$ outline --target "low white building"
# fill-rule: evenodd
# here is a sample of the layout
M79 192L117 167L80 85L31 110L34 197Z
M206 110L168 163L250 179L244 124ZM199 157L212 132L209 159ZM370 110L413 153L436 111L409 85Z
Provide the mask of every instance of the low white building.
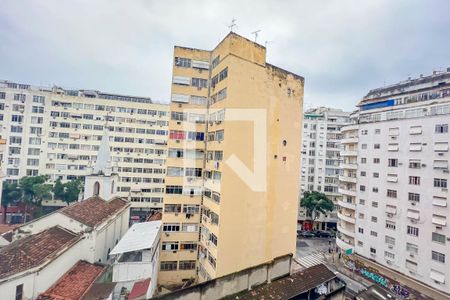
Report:
M157 284L157 278L159 262L161 229L162 221L153 221L151 222L137 223L132 226L110 253L114 257L113 272L113 276L112 281L116 283L116 291L120 291L124 286L128 291L132 291L134 284L145 279L148 286L146 294L146 299L152 297L155 291Z
M47 290L59 277L70 269L78 260L87 257L86 240L83 235L77 234L59 226L54 226L33 235L28 236L14 242L0 249L0 283L1 299L7 300L22 299L34 299L41 293Z

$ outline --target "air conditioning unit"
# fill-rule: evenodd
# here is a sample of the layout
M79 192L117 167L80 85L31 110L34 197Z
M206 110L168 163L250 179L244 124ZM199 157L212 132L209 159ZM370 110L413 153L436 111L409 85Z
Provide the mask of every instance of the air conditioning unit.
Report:
M421 167L426 167L426 164L421 164Z
M415 257L414 254L410 253L409 256L413 258Z
M392 213L388 213L387 215L390 219L391 218L394 216Z
M388 245L389 250L390 249L393 249L393 245Z
M436 226L436 230L442 230L442 227L440 226Z
M417 224L415 223L419 222L415 219L411 219L411 223Z
M445 154L441 152L437 154L440 156L443 156Z
M416 204L416 202L411 202L411 205L415 206Z

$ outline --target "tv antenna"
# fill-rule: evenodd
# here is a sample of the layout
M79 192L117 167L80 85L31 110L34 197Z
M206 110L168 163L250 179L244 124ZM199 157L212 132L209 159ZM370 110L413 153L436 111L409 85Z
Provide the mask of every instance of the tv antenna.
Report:
M257 30L251 33L255 35L255 44L257 41L258 35L261 30Z
M236 19L233 18L231 21L231 23L228 27L230 28L230 32L233 32L233 29L236 25L237 27L236 23Z

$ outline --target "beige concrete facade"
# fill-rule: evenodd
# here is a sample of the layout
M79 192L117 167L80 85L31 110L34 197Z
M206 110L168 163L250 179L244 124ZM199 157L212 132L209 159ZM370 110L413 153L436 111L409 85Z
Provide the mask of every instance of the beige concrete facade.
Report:
M172 91L171 120L169 124L169 157L167 161L166 194L164 200L163 227L160 284L179 283L184 280L191 279L202 281L222 276L270 261L276 257L296 252L296 227L299 187L298 174L300 167L300 150L304 79L299 76L266 63L266 48L231 32L214 50L208 51L179 47L175 47ZM188 147L183 150L198 154L195 159L171 158L172 148L180 148L184 146ZM196 241L196 251L187 251L181 248L181 242ZM192 167L200 168L201 177L193 177L185 172ZM164 251L166 241L179 242L174 251ZM186 214L185 205L201 205L201 210ZM188 271L184 269L189 260L196 260L196 267ZM209 100L199 107L199 97ZM189 141L194 134L186 132L196 132L197 141ZM176 186L178 194L172 195L172 186ZM197 223L189 228L184 223ZM172 167L185 168L173 171ZM198 79L206 79L200 85ZM173 132L177 130L187 133Z

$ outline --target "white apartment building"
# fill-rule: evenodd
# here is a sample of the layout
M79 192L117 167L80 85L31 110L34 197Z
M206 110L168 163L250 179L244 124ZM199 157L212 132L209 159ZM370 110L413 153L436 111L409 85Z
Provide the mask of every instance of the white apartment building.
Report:
M394 270L400 273L407 286L429 295L436 290L446 294L435 295L431 297L437 299L450 297L450 231L448 222L450 218L448 182L450 178L449 171L449 152L450 134L448 130L450 119L450 68L443 72L435 72L431 75L405 81L397 84L370 91L358 105L359 110L355 117L358 123L344 128L343 151L340 155L344 157L340 188L344 198L340 205L337 244L344 250L352 249L356 258L361 258L367 262L375 262L379 269Z
M38 87L6 81L0 81L0 136L6 140L7 148L3 156L2 171L6 176L5 180L12 182L24 176L48 175L53 181L60 177L63 181L78 178L82 180L96 162L100 143L106 125L109 132L112 159L116 164L121 175L117 187L117 196L130 197L133 205L131 215L145 217L150 210L161 209L164 190L165 162L166 153L168 117L169 106L155 103L149 98L118 95L89 90L69 90L56 87L50 88Z
M324 193L336 206L341 198L341 195L338 190L338 178L340 170L340 141L342 138L341 128L349 123L349 115L351 114L340 109L322 107L307 110L304 114L302 150L301 190L302 194L307 191L316 191ZM302 229L319 229L323 230L332 228L336 229L337 216L335 211L325 215L318 213L318 216L307 215L306 210L300 207L298 219Z

